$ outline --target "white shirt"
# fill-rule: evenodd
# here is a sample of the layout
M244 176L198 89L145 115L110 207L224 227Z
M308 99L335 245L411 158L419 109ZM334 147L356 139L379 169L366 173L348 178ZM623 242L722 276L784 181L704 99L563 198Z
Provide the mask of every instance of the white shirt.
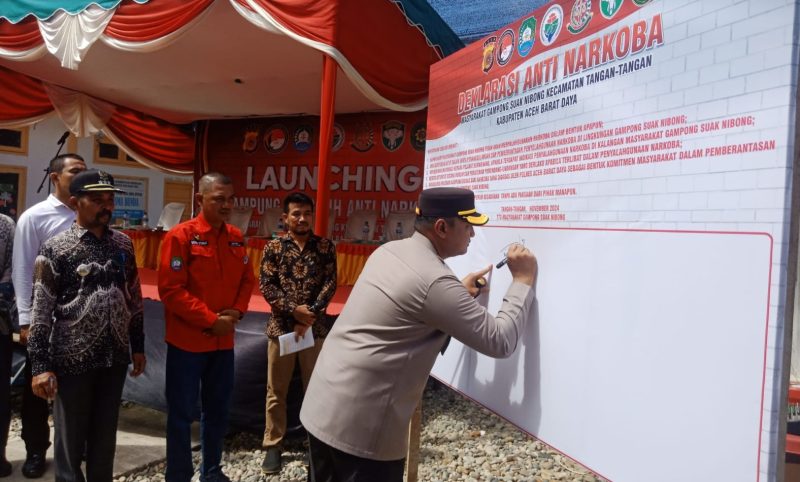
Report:
M31 321L31 310L33 273L34 263L41 246L45 241L58 234L67 230L75 220L75 212L59 200L51 193L47 199L38 203L27 210L21 215L17 223L14 239L12 269L12 277L17 303L20 326L28 326Z

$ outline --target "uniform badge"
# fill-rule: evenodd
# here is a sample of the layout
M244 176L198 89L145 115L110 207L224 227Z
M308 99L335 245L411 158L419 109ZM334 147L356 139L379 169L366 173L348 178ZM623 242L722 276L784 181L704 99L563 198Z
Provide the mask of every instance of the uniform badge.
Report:
M173 271L179 271L181 270L183 265L183 261L181 257L176 257L172 258L170 262L170 266Z
M249 256L245 255L243 258L243 264L245 264L245 265L249 263Z

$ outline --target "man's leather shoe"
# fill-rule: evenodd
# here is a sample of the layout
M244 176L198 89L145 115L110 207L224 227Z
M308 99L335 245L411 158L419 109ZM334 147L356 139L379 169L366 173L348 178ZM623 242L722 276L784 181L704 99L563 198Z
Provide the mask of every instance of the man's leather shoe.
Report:
M8 460L4 458L0 460L0 478L7 477L11 475L12 471L12 466Z
M21 471L24 477L29 478L41 478L44 474L46 470L46 461L44 453L34 453L32 452L27 454L26 459L22 467Z
M281 472L281 450L277 447L271 447L267 449L262 465L262 472L265 474L275 474Z

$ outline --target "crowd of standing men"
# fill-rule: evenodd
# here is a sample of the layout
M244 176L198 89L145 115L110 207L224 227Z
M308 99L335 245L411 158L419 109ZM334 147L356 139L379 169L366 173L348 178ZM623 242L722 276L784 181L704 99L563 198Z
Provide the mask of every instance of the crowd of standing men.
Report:
M537 266L533 253L521 246L509 247L507 260L513 279L496 318L474 301L491 266L458 280L443 260L466 253L475 225L484 225L489 218L477 212L471 190L435 187L421 193L414 236L381 246L369 260L335 326L325 311L336 290L336 252L332 241L312 233L314 202L304 193L292 193L282 202L287 233L267 243L260 268L260 290L273 309L267 325L268 351L264 473L281 471L281 445L286 429L286 396L295 363L299 363L306 396L300 418L309 432L309 480L323 482L401 480L408 423L434 361L451 336L490 356L503 357L512 354L534 309ZM21 472L28 478L42 477L46 469L45 453L49 446L49 401L53 401L55 481L112 481L119 405L126 376L138 376L145 371L143 302L133 246L127 235L109 228L114 207L115 179L105 171L89 170L80 155L68 154L54 158L48 171L56 193L24 212L15 228L12 219L0 215L0 376L10 375L11 333L18 310L21 344L27 345L26 384L22 405L22 435L28 453ZM162 243L157 285L165 311L167 355L165 391L168 405L166 481L189 482L195 474L191 453L190 428L199 397L201 408L201 482L228 482L221 461L233 384L235 327L246 311L256 282L241 231L227 222L235 202L232 179L218 172L201 176L195 198L200 214L168 231ZM11 474L12 468L5 455L10 416L9 386L4 382L0 391L0 478ZM313 347L281 356L279 336L303 337L311 330Z

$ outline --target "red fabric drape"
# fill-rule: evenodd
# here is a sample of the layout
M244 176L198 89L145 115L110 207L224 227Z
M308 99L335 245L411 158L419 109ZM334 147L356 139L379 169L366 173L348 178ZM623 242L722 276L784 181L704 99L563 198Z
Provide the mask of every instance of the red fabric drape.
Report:
M176 31L194 19L212 4L214 0L153 0L143 5L130 0L124 0L117 9L103 34L123 41L142 42L158 39ZM20 51L28 50L43 43L35 16L29 16L15 25L4 19L0 19L0 47L11 50Z
M0 121L9 121L26 119L45 114L53 110L51 102L45 91L41 81L32 77L5 68L0 66L0 114Z
M394 3L387 1L359 0L320 1L316 0L254 0L285 28L303 37L332 46L339 50L365 80L383 97L399 104L411 104L426 98L428 89L428 73L430 65L439 60L436 50L428 44L422 32L410 25ZM379 26L379 31L365 26ZM245 0L236 1L246 6Z
M109 120L106 127L123 143L133 151L166 168L192 171L194 167L194 155L195 143L194 134L187 132L176 125L118 106L116 111Z
M0 19L0 47L10 50L19 51L25 51L42 44L43 42L38 26L36 18L31 15L16 24L11 24L7 19Z
M127 0L120 4L103 34L120 40L138 42L149 41L163 37L179 29L191 21L212 4L214 0L152 0L145 4L140 4Z

